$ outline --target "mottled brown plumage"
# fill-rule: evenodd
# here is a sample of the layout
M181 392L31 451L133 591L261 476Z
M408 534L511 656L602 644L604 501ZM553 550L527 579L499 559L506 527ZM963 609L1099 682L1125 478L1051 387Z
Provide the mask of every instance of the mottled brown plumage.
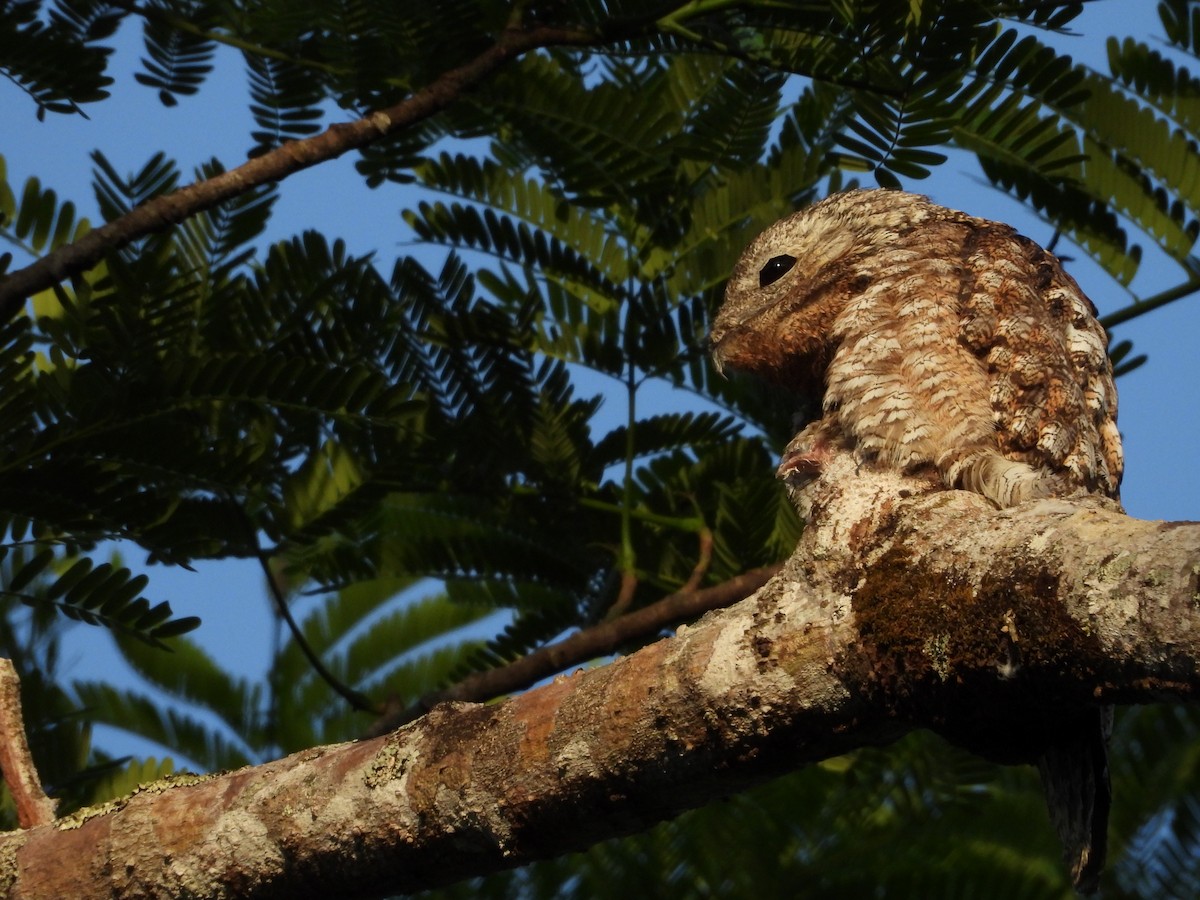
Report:
M1104 336L1092 305L1055 257L1009 227L938 206L923 197L896 191L856 191L832 196L771 226L748 247L734 270L711 334L715 361L766 377L822 402L823 415L794 441L791 456L836 438L848 442L861 457L907 471L933 465L947 485L980 492L1000 506L1081 490L1117 497L1124 462L1116 423L1116 397Z
M978 492L1002 508L1033 498L1090 492L1117 499L1124 460L1116 424L1117 400L1103 330L1095 318L1095 308L1054 256L1010 227L939 206L923 197L897 191L867 190L838 194L775 223L749 245L734 269L711 334L714 361L775 381L820 404L821 414L789 443L779 474L794 487L820 474L822 457L833 446L849 448L865 462L910 472L935 471L946 486ZM1021 722L986 726L968 742L976 750L1003 741L1010 730L1019 734L998 756L1037 762L1077 888L1094 891L1103 864L1109 796L1106 750L1108 710L1085 709L1024 715Z

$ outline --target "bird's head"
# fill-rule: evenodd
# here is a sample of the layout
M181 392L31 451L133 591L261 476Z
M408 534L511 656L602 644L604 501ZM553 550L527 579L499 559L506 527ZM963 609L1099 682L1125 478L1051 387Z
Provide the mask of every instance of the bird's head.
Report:
M713 323L709 338L714 363L720 372L728 365L805 392L814 378L821 379L832 348L831 328L835 317L869 282L868 261L881 250L894 247L941 209L923 196L890 190L856 190L830 196L771 225L748 246L736 264L726 287L725 299Z

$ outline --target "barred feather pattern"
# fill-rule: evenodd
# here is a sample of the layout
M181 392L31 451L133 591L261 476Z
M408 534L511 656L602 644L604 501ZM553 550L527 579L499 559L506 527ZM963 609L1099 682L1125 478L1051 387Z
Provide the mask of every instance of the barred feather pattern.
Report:
M843 441L865 459L911 472L930 465L950 487L979 492L1003 508L1035 497L1060 496L1082 490L1117 498L1124 460L1116 424L1117 400L1103 332L1090 301L1054 256L1008 226L941 207L920 196L899 191L863 190L835 195L772 225L747 248L734 270L711 334L715 362L759 374L821 401L822 417L798 435L788 453L795 456L823 443Z

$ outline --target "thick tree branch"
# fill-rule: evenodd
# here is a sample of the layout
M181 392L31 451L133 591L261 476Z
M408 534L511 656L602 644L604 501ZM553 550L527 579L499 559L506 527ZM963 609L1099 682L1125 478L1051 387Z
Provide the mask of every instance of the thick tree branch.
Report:
M1019 714L1021 707L1190 699L1200 687L1200 604L1196 604L1200 525L1133 521L1105 500L1043 501L997 511L973 493L934 491L917 479L856 469L854 459L836 458L810 497L813 520L787 567L754 595L608 666L572 675L498 705L448 704L385 738L306 751L279 761L182 786L157 785L111 807L0 838L0 891L21 898L188 896L298 897L379 895L411 891L561 853L636 829L805 764L865 744L885 743L920 725L952 732L970 716Z
M18 313L27 298L97 264L106 255L145 235L165 229L189 217L264 184L279 181L296 172L327 161L431 117L457 100L468 88L483 81L508 62L529 51L550 46L601 44L624 36L622 28L636 29L641 26L630 22L603 33L567 27L538 26L506 29L492 46L468 62L447 72L399 103L353 122L336 124L312 138L290 142L229 171L142 203L125 215L94 230L72 244L60 247L28 266L0 278L0 320L6 321Z
M741 600L759 588L780 569L779 564L752 570L718 585L702 589L684 589L648 606L577 632L562 640L538 649L507 665L468 676L450 687L422 697L405 709L389 710L369 729L365 736L375 737L415 720L440 703L455 701L481 702L527 688L570 667L617 652L625 643L650 636L665 628Z

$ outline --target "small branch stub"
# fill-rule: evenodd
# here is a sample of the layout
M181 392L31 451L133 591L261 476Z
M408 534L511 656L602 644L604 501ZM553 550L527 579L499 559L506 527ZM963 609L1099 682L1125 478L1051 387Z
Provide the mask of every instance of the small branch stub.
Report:
M20 698L19 677L10 659L0 659L0 767L17 809L19 825L24 829L52 822L55 817L55 803L45 793L41 785L26 737Z

